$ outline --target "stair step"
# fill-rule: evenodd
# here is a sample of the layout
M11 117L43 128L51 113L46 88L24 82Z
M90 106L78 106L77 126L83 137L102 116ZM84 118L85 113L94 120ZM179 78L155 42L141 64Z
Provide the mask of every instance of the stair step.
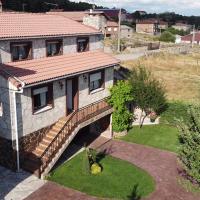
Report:
M58 133L62 128L64 126L60 127L55 125L56 126L52 127L52 130Z
M48 147L50 145L51 141L48 141L47 143L47 141L43 139L39 144L40 145L46 147Z

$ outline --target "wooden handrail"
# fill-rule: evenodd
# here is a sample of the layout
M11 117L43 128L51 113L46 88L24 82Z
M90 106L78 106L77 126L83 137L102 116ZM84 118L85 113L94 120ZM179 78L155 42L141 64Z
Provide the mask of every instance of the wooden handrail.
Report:
M39 173L41 174L52 160L53 158L65 142L70 135L78 125L102 113L111 108L106 101L106 99L102 99L104 100L99 101L77 110L72 113L72 114L66 122L63 127L52 141L45 151L44 152L39 159L40 165Z

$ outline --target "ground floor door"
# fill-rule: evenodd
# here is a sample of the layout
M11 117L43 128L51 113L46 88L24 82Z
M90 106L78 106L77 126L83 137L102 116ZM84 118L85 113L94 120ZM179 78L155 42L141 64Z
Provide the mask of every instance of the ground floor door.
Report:
M67 115L74 111L76 111L78 108L78 77L72 77L74 78L68 79L66 81L66 92L67 108Z

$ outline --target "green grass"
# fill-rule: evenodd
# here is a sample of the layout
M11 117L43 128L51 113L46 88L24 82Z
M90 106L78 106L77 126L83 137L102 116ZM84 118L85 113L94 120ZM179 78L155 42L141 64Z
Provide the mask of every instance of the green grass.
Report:
M121 138L121 140L134 143L141 144L154 147L157 148L174 152L178 153L179 143L178 136L178 132L177 128L168 125L160 124L161 125L142 126L144 127L140 129L138 126L132 128L125 137Z
M104 167L102 173L98 175L88 175L83 172L83 159L84 153L82 153L77 156L68 162L62 165L50 174L49 180L56 182L64 186L75 189L93 196L108 198L121 199L135 199L135 192L139 196L143 197L149 194L154 191L155 185L154 181L151 176L144 171L137 167L125 161L120 160L109 156L104 157L99 163Z

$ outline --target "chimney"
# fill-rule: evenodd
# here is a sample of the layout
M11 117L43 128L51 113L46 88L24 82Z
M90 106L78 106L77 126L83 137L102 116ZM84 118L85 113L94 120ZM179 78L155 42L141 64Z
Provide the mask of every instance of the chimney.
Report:
M3 12L3 5L1 1L1 0L0 1L0 12Z

